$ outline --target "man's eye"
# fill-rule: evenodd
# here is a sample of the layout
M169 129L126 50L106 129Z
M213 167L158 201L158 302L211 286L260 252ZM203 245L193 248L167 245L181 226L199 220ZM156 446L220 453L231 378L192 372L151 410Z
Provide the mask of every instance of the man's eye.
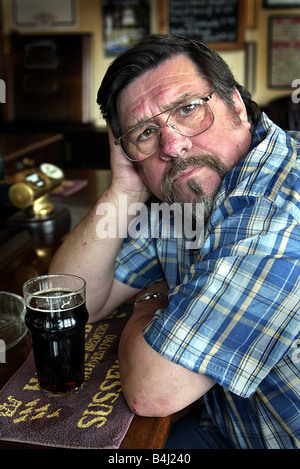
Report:
M138 140L140 141L149 139L151 137L158 132L157 131L157 130L158 129L149 127L150 128L146 128L142 133L140 133L137 139Z
M191 103L180 108L179 111L182 115L186 115L191 114L194 110L195 112L197 105L192 103Z

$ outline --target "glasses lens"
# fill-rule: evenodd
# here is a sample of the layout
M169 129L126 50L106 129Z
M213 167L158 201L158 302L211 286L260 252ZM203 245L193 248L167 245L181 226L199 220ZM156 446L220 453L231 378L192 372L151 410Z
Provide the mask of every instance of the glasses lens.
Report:
M168 119L168 123L174 127L174 130L186 136L194 136L201 133L205 131L212 125L214 117L210 107L208 103L202 99L198 99L185 103L173 109Z
M151 123L147 123L137 127L122 137L122 145L125 152L129 157L135 161L139 161L149 157L153 155L156 151L159 143L159 138L160 132L159 127Z

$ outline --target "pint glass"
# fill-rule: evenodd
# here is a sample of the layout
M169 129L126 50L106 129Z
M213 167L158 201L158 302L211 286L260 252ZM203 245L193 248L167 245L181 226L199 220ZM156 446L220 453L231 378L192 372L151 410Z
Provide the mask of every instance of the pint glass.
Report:
M85 301L85 292L86 284L84 279L76 276L63 274L47 275L31 279L24 283L23 292L26 308L25 322L31 333L33 350L38 380L41 390L47 393L66 395L74 392L80 388L84 381L85 333L85 327L88 317Z

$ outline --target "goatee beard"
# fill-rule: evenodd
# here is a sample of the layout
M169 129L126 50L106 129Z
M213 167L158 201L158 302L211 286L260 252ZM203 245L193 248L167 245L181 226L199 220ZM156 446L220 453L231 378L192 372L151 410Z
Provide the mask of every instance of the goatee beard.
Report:
M161 189L165 197L167 203L171 204L174 203L184 203L177 194L174 189L174 178L182 172L190 167L208 167L216 171L220 177L221 180L223 180L227 171L224 165L217 156L212 153L206 153L206 154L190 156L186 159L174 159L171 166L170 165L163 175L161 183ZM212 212L214 201L217 191L210 194L204 194L200 184L194 179L192 178L185 183L196 196L191 202L193 205L193 217L196 213L196 203L204 203L204 223L206 224Z

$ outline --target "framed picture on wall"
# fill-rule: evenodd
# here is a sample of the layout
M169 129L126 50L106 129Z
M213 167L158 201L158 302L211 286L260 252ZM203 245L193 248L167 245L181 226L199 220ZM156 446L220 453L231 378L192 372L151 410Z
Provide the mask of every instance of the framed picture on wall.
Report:
M24 29L28 28L33 29L44 29L67 28L73 28L77 26L77 0L62 0L49 2L49 0L11 0L11 17L13 28L20 29Z
M269 19L269 34L268 57L268 86L276 88L290 88L292 83L295 78L299 78L300 50L300 16L285 16L271 16Z
M300 7L300 0L264 0L263 6L266 8L286 8L290 7L291 8L295 8Z
M150 24L151 4L151 0L129 0L125 2L121 0L102 0L103 37L105 57L108 57L117 55L138 41L144 36L150 33Z

